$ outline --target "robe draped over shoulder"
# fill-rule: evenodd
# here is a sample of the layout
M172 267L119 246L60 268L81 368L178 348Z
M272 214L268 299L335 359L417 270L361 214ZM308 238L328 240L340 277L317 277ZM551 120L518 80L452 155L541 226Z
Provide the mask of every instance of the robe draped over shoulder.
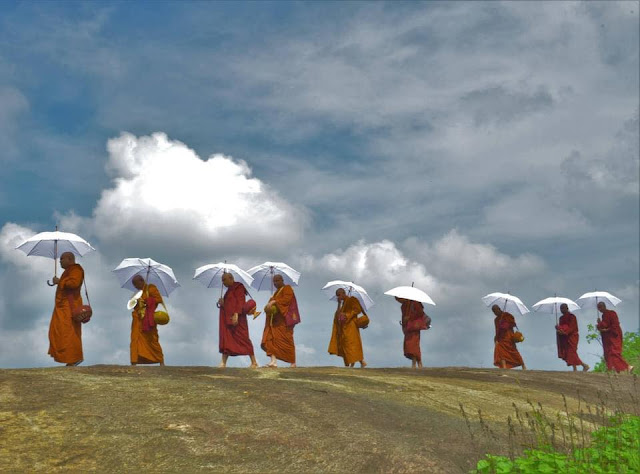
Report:
M164 363L164 358L162 348L159 342L158 330L156 325L151 326L149 330L145 330L144 320L140 316L139 311L142 299L145 303L148 310L152 311L163 302L162 296L156 286L152 284L145 285L142 295L132 312L131 340L130 347L130 355L131 363L140 364Z
M583 364L577 353L579 338L578 326L576 317L571 312L563 315L559 318L558 325L567 334L562 334L556 333L557 339L558 357L566 362L567 366L575 366Z
M351 296L346 298L341 306L336 310L333 321L332 334L328 349L329 354L343 357L345 364L350 364L364 360L360 334L360 330L356 325L356 319L359 314L364 312L359 301L356 297Z
M265 310L265 326L261 343L261 347L269 357L273 355L278 359L290 363L295 363L295 347L293 335L294 328L286 325L284 316L295 301L295 295L291 285L285 285L274 293L272 298L275 302L276 312L272 317Z
M618 372L627 370L630 366L622 356L623 342L623 336L617 313L612 310L607 310L603 313L601 322L598 325L598 329L609 329L601 334L604 353L604 359L608 370L614 370Z
M79 264L72 264L63 272L57 285L55 296L55 302L49 329L49 340L50 344L48 354L57 362L70 364L83 360L82 338L82 324L73 320L69 299L73 302L74 308L79 308L83 303L80 291L84 277L84 271Z
M223 304L220 308L219 317L219 352L230 356L249 355L254 355L253 345L249 337L247 318L243 311L246 297L246 290L243 284L239 282L234 282L226 291L223 298ZM234 327L232 322L234 313L238 313L238 324Z
M420 330L407 330L407 326L410 320L411 321L423 318L424 314L424 305L420 302L408 300L401 303L402 323L402 328L404 336L403 349L406 358L413 360L414 358L421 362L420 335Z
M507 368L512 368L524 365L521 355L511 337L514 333L513 329L516 325L514 317L509 312L504 312L494 319L495 330L496 334L494 340L495 344L494 351L494 365L501 368L501 360L504 360Z

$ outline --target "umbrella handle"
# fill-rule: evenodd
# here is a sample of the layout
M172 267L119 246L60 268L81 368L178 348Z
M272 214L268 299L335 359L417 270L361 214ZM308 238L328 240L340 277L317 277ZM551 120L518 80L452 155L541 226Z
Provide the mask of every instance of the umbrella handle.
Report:
M48 279L47 282L48 286L55 286L55 284L50 282Z

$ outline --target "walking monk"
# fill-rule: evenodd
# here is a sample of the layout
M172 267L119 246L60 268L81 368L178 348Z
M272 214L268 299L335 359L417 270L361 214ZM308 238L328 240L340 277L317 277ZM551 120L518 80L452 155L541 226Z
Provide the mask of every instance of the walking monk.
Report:
M243 284L239 282L235 282L232 273L223 273L222 278L222 283L227 289L223 298L220 298L217 305L220 309L219 316L219 351L222 355L222 360L218 367L225 368L229 356L249 355L251 360L251 368L258 368L254 353L253 345L249 337L249 333L246 314L243 310L245 305L245 300L247 292Z
M397 297L395 299L401 303L401 312L402 316L401 323L404 336L404 341L403 348L405 357L411 360L413 369L423 367L421 358L420 339L420 331L428 328L425 316L423 303L419 302Z
M135 288L143 292L132 312L132 318L130 352L131 365L142 364L151 364L158 363L164 367L164 358L162 349L159 340L158 331L154 316L157 306L163 303L162 297L156 286L152 284L146 284L144 279L141 275L137 275L132 278L132 283Z
M354 367L356 362L360 362L361 368L367 367L363 355L362 344L359 329L356 323L357 316L361 313L365 314L361 306L359 301L356 297L347 295L344 289L340 288L336 290L336 297L338 301L338 306L334 316L331 339L328 349L328 353L342 357L345 366Z
M494 366L504 369L521 366L523 370L527 369L513 339L513 329L516 325L514 317L509 313L501 310L498 305L493 305L492 310L496 317L494 320L495 330L496 334L494 338Z
M277 367L277 359L290 363L290 367L296 367L295 348L293 334L295 322L299 322L299 313L296 298L291 285L285 285L282 275L277 274L272 277L276 290L265 307L266 318L261 347L271 359L267 367ZM285 318L288 313L289 318Z
M83 303L80 291L84 278L84 270L79 264L75 263L75 255L70 252L65 252L60 257L60 266L65 270L59 278L54 276L53 283L57 286L55 296L55 302L49 330L49 340L50 344L48 354L57 362L64 363L68 366L78 366L83 360L83 353L81 335L81 322L72 318L72 309L81 307Z
M557 339L558 357L566 362L567 366L573 366L573 371L577 371L577 365L581 365L584 371L589 371L589 366L581 361L577 353L577 348L579 340L578 324L575 315L569 312L568 305L564 303L559 307L562 314L556 327L557 335Z
M608 370L615 370L616 372L625 371L630 373L634 369L622 358L623 340L622 331L616 311L606 309L605 302L598 302L597 308L602 314L602 319L597 318L597 328L601 335L604 354L604 359Z

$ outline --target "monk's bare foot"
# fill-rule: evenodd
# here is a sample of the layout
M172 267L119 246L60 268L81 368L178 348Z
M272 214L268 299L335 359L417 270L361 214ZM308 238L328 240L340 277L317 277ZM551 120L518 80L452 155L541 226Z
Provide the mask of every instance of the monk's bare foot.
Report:
M252 363L249 367L249 368L253 368L254 369L259 367L257 363Z
M423 364L420 362L418 362L418 368L421 369L423 368Z
M132 361L131 366L136 366L137 364L133 362Z
M164 362L160 362L159 364L162 368L163 367L165 366Z
M257 311L253 313L253 319L255 320L261 313L261 311Z
M588 371L590 368L591 367L587 364L583 364L583 371Z
M368 364L363 360L359 362L361 363L360 364L361 368L365 368Z
M294 363L292 363L291 365L290 363L290 368L295 368L298 366Z
M221 368L226 368L226 364L223 362L222 362L216 367Z
M522 370L527 370L526 366L523 362L522 366Z
M65 365L67 366L76 366L80 365L83 361L83 359L81 359L79 360L74 363L69 363Z
M629 366L628 370L627 370L629 374L631 374L634 368L634 366Z

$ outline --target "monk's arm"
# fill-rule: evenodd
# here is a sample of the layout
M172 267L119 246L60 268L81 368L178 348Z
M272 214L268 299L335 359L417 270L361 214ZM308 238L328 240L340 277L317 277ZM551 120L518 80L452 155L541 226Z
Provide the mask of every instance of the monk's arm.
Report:
M347 323L356 318L360 313L365 314L364 310L363 310L359 301L354 296L354 300L353 303L346 314L346 319L345 323Z
M58 286L63 289L75 289L79 288L82 284L83 279L84 275L84 271L79 267L75 267L70 269L68 274L65 277L65 278L58 283Z

